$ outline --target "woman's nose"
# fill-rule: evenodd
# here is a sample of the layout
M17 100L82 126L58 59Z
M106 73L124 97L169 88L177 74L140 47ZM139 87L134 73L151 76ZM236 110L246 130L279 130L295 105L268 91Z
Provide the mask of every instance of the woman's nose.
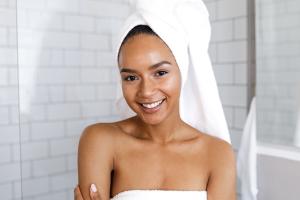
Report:
M140 84L139 91L140 96L145 97L149 97L153 95L155 91L156 87L156 85L154 81L149 79L145 79L143 80L142 80Z

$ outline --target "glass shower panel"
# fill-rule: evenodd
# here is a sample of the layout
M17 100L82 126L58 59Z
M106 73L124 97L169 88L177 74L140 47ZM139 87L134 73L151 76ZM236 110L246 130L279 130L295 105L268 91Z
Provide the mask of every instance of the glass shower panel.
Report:
M116 119L115 111L112 106L116 88L116 77L117 68L113 59L112 46L116 33L122 22L129 12L126 1L76 0L18 0L19 67L20 87L20 101L22 169L22 186L24 199L57 199L62 200L73 199L73 189L77 183L77 148L80 135L84 127L92 123L110 121Z
M264 0L260 1L256 1L256 14L257 40L256 44L257 50L257 95L258 139L263 142L283 145L300 147L300 56L300 1L290 0L281 1L273 0Z
M21 199L21 175L20 149L19 122L18 99L18 84L17 51L16 14L16 7L15 0L8 0L6 1L0 1L0 195L1 195L0 199L7 200L14 200Z

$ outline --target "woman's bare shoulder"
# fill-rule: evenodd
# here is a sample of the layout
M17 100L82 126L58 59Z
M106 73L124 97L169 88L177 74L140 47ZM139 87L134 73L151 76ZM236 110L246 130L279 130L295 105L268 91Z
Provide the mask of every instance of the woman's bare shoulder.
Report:
M229 158L234 156L234 151L231 144L224 140L210 134L203 132L200 131L194 128L190 130L192 130L196 136L197 140L196 140L198 145L199 143L200 150L205 152L207 156L212 161L216 161L221 159L218 158L225 158L223 159ZM215 162L209 162L212 164Z
M209 135L211 134L203 133L201 131L199 138L200 143L203 145L200 147L204 149L209 160L208 160L211 167L211 168L220 167L222 167L222 165L220 166L220 164L225 162L229 163L234 161L235 157L234 151L232 145L226 141L215 136Z
M236 158L234 150L231 144L224 140L214 136L209 135L207 138L208 159L210 168L210 181L219 179L221 177L229 183L234 182L233 180L235 176L236 170Z
M97 123L89 125L85 128L81 135L81 138L86 137L88 137L94 139L113 139L120 131L118 124L122 122L123 121L115 121L117 122L101 123Z
M235 194L236 182L235 184L236 176L236 160L234 151L232 145L226 141L216 137L211 136L208 143L209 148L208 155L209 160L210 172L209 179L207 189L211 198L215 199L235 199Z
M234 151L232 145L226 141L217 137L211 135L205 134L206 142L208 150L208 152L210 155L209 157L213 159L215 161L222 159L226 159L231 158L234 156Z

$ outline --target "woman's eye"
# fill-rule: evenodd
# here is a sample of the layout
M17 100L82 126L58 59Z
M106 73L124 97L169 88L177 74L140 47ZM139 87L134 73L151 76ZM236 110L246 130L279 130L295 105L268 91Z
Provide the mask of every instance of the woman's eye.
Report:
M163 71L159 71L155 74L158 76L162 76L168 73L169 72Z
M137 79L135 76L130 75L130 76L125 77L124 80L127 81L133 81Z

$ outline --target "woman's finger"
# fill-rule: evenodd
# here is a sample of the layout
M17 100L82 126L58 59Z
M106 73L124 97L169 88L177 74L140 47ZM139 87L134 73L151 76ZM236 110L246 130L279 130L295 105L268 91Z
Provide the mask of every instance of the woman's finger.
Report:
M81 194L79 186L77 185L74 190L74 200L83 200L82 194Z
M91 184L90 191L90 196L92 200L101 200L100 194L99 193L97 189L95 184Z

